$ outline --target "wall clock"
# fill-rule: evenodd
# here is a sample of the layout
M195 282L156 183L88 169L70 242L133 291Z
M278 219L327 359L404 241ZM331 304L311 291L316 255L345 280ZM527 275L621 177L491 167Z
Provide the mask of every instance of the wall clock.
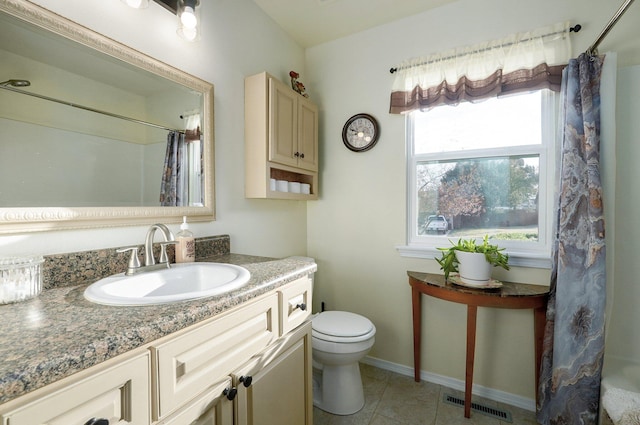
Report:
M363 152L372 148L378 140L379 136L379 127L376 119L372 115L361 113L353 116L348 119L343 127L342 136L343 142L348 149L355 152Z

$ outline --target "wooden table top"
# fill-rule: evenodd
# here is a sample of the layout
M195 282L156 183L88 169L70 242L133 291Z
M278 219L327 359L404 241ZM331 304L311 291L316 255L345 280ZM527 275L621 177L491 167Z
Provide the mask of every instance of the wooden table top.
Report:
M406 272L410 278L425 284L436 289L458 293L491 297L505 298L522 297L538 297L548 295L550 286L542 285L518 283L501 281L502 287L493 289L475 288L468 287L455 284L445 279L444 275L411 271Z

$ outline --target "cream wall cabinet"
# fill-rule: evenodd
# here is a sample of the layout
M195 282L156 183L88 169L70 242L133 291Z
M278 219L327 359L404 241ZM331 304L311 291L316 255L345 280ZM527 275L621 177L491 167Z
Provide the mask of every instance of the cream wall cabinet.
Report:
M123 361L115 366L103 367L97 373L90 369L65 381L63 386L53 384L24 397L34 400L22 406L1 414L2 425L84 425L93 418L109 420L109 425L148 425L150 421L149 370L150 366L149 353L145 351L133 358Z
M318 117L317 107L310 101L293 90L283 83L269 75L268 80L269 106L268 136L269 156L270 161L310 171L318 171L317 151L318 131L317 127ZM263 81L262 74L259 79Z
M245 78L245 197L252 198L294 199L317 199L318 187L318 110L316 105L287 86L268 73L263 73ZM273 190L270 186L270 179L282 180L310 184L310 194L295 193Z

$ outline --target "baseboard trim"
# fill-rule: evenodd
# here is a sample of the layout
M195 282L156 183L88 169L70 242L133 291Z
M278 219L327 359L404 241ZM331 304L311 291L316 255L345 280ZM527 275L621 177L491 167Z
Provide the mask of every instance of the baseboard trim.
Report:
M474 384L472 388L472 393L478 396L483 397L498 402L506 404L530 411L535 411L535 400L505 392ZM360 362L385 370L397 373L401 375L413 377L414 373L413 368L372 357L367 356ZM425 381L440 385L460 391L464 391L464 381L422 370L420 374L421 379Z

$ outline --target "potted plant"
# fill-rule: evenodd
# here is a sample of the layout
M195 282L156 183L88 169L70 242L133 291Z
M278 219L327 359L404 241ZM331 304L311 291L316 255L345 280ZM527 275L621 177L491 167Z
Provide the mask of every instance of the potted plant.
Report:
M488 235L484 235L482 243L477 243L475 239L459 239L457 244L450 240L452 246L448 248L438 248L442 253L442 258L435 258L440 265L445 274L445 278L448 278L451 272L459 272L462 282L477 285L487 284L490 280L492 267L501 267L509 271L508 259L509 255L501 253L505 249L489 243Z

